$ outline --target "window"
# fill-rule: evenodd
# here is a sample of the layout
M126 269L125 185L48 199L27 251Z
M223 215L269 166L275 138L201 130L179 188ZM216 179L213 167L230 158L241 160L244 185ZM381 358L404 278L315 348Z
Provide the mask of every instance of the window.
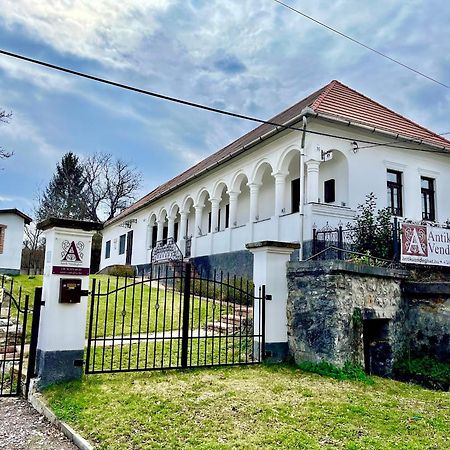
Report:
M208 233L212 232L211 231L212 218L212 214L210 211L208 214Z
M105 259L106 259L110 258L111 248L111 242L110 240L106 242L105 247Z
M402 174L403 173L391 170L387 170L387 190L388 206L392 214L396 216L403 216L402 203Z
M424 220L435 221L436 217L435 210L435 180L431 178L421 177L421 189L422 211L422 217Z
M154 225L152 228L152 237L151 244L152 248L156 246L157 238L157 225Z
M299 212L300 200L300 180L299 178L291 181L291 213L295 213Z
M124 234L120 236L119 241L119 255L121 255L125 253L126 241L126 234Z
M228 203L225 208L225 228L229 228L229 224L230 206Z
M335 179L330 179L324 182L324 202L327 203L331 203L335 202L336 198L335 193Z
M174 225L174 241L177 242L178 242L179 223L177 222L175 222Z
M166 244L167 242L168 232L168 228L169 227L165 226L163 228L163 244Z
M0 253L1 255L4 251L5 234L7 226L5 225L0 224Z

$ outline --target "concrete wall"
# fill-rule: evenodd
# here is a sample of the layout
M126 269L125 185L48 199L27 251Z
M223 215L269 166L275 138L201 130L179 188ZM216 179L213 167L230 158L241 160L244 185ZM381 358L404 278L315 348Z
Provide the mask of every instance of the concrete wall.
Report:
M191 261L197 273L209 274L211 277L215 270L218 275L222 271L225 277L228 273L231 276L243 277L251 280L253 277L253 256L247 249L242 251L239 251L214 255L203 256L192 258Z
M15 214L6 214L2 213L0 216L0 224L6 225L3 251L0 255L0 273L15 274L20 274L21 260L24 232L24 219Z

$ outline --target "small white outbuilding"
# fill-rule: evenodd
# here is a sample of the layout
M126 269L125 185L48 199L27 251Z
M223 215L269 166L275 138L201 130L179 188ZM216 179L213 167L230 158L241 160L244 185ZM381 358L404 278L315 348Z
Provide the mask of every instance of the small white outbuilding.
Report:
M24 226L30 224L32 219L22 212L17 209L0 209L0 273L4 274L13 275L20 274L22 250L24 234Z

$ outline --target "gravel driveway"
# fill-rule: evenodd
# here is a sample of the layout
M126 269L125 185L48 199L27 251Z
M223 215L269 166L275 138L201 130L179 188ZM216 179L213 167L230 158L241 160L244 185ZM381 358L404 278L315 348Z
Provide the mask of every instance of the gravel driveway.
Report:
M3 450L72 450L77 449L60 431L55 428L43 417L34 410L25 400L16 398L0 398L0 448Z

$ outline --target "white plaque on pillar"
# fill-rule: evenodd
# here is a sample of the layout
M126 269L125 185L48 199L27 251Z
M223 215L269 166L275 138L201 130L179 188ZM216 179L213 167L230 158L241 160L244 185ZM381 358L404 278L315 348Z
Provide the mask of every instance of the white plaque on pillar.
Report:
M90 246L91 240L78 237L74 239L67 237L63 238L57 237L55 241L55 247L53 252L52 267L52 274L63 275L69 275L88 276L90 272L89 264L90 258Z

